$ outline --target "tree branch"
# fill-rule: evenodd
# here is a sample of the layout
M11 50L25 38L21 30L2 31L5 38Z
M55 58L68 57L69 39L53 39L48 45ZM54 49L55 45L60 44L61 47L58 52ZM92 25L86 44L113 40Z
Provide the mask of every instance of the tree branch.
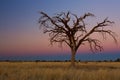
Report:
M88 42L90 46L91 51L99 51L103 50L103 48L100 44L100 41L99 40L90 38L91 35L95 33L101 33L104 40L106 37L107 39L106 34L107 34L112 37L116 44L117 44L117 40L115 34L112 30L107 30L107 28L104 28L108 26L109 26L115 22L113 22L108 20L108 18L106 18L101 22L99 23L90 30L88 30L86 26L85 21L86 18L91 16L91 17L95 16L93 14L89 13L84 14L83 16L79 17L75 14L73 14L70 12L64 13L66 12L62 12L59 14L54 15L56 16L51 17L46 14L47 13L41 12L39 13L42 15L39 19L39 23L45 28L44 31L44 33L49 33L51 45L52 44L57 42L61 44L65 43L72 49L74 49L74 51L77 51L80 45L84 44L84 42ZM73 21L73 23L70 22ZM72 24L74 25L71 25Z
M82 39L80 39L77 45L76 49L78 49L78 48L86 38L93 34L95 32L104 33L102 32L109 34L111 37L112 35L112 37L117 44L117 42L116 38L113 33L113 32L109 30L104 30L103 28L106 26L110 26L108 25L115 23L110 21L109 21L107 17L105 20L104 18L104 21L100 23L99 23L94 27L87 33L86 34ZM101 31L100 28L102 28L102 29Z
M100 44L101 42L97 39L88 38L83 41L83 42L87 41L89 43L90 47L90 49L93 53L97 51L102 51L103 49L103 48Z

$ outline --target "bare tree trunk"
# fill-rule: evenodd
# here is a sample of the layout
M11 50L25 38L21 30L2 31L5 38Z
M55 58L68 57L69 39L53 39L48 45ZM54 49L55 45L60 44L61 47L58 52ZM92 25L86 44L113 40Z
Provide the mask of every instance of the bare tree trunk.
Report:
M75 57L76 51L73 49L71 49L71 67L75 67Z

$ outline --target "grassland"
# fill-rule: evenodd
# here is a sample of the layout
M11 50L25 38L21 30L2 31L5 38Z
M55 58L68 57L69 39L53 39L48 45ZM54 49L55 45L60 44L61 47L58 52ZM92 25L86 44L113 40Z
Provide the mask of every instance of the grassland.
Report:
M76 63L76 68L71 68L69 65L71 64L68 62L0 62L0 80L120 80L120 62L82 62Z

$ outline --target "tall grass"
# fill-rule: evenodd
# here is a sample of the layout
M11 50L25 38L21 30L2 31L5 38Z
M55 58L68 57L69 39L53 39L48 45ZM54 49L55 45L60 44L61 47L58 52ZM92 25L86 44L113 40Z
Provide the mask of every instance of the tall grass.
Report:
M118 62L89 62L85 63L81 62L82 63L77 63L77 64L76 68L70 68L70 63L68 62L0 62L0 80L120 80L120 63Z

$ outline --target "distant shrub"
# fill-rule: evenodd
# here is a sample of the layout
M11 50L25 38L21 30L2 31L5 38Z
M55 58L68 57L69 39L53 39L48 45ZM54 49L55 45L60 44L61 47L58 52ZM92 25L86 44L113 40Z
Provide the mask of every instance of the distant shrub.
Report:
M120 62L120 58L118 58L114 61L116 62Z

